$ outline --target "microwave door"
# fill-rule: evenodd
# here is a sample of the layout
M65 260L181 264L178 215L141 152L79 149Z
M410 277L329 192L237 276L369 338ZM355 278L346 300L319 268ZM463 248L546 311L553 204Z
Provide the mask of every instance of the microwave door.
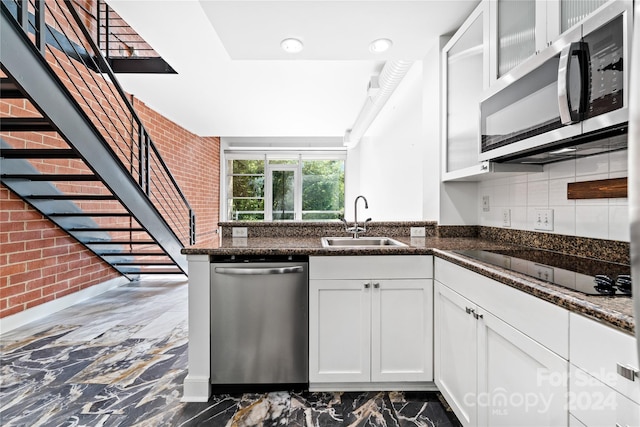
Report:
M588 133L619 125L628 121L628 95L627 91L629 78L628 68L629 48L631 44L630 17L632 13L630 2L614 2L591 18L585 21L583 25L583 42L587 47L589 54L589 84L590 90L588 96L586 110L583 116L583 132Z

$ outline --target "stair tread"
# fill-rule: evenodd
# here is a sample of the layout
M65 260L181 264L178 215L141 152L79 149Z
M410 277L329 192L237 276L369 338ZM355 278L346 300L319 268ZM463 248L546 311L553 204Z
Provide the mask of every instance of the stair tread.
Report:
M9 78L0 78L0 97L3 99L21 99L26 97L21 91L18 85L14 81Z
M23 195L22 197L29 199L38 200L116 200L115 195L106 195L76 194L59 194L51 195L37 194L35 195Z
M5 132L18 132L41 131L57 131L46 118L40 117L2 117L0 120L0 129Z
M93 232L97 231L118 232L145 232L146 230L140 227L127 228L121 227L71 227L66 229L67 231L80 232Z
M42 159L46 158L51 159L66 159L79 158L78 153L72 149L4 149L0 152L0 156L4 158L21 159ZM2 124L0 123L3 131L5 130Z
M88 245L92 245L97 244L104 245L119 244L123 245L136 244L157 245L156 241L150 240L137 240L139 241L131 240L106 240L104 241L99 240L95 241L82 241L83 244Z
M131 217L131 214L127 212L119 212L115 213L107 212L55 212L51 213L47 213L46 215L52 217Z
M100 181L100 178L93 174L1 174L0 178L5 179L18 179L34 181Z

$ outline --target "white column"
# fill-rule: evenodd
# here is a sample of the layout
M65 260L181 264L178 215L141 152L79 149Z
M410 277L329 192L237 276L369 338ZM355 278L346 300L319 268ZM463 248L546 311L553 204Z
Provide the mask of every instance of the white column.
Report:
M207 402L211 394L210 375L210 264L208 255L187 255L189 270L188 307L189 331L188 354L188 373L183 384L183 402Z

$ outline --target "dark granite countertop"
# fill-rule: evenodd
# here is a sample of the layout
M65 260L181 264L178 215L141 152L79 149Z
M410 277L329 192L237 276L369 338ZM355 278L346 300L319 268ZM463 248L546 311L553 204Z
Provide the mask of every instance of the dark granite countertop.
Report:
M434 255L451 262L565 308L571 311L583 314L604 322L627 333L634 333L633 303L630 297L590 296L542 281L510 270L504 269L452 252L456 250L497 249L512 249L520 246L472 237L429 237L423 238L393 237L408 245L400 247L360 248L356 249L342 248L322 248L320 237L267 237L229 238L225 237L215 241L205 242L183 249L185 255L262 255L266 256L281 255L320 255L325 256L348 255Z

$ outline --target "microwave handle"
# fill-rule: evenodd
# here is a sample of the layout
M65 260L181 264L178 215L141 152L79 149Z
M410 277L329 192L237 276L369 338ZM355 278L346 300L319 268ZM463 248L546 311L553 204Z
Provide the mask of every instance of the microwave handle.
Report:
M586 109L586 102L588 77L588 49L586 43L580 42L574 42L562 50L560 57L558 69L558 101L561 123L567 125L580 121L582 115ZM571 68L572 64L571 59L576 56L580 64L580 100L577 110L572 109L571 100L569 90Z

